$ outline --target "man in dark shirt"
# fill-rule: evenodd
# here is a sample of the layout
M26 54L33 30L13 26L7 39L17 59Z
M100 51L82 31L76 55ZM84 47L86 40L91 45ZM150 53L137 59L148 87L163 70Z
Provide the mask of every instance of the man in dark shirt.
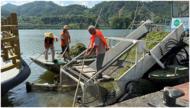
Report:
M51 49L52 55L52 61L54 61L55 52L54 49L54 40L58 41L57 40L57 38L53 35L54 34L50 32L46 32L45 34L44 32L45 39L44 40L45 54L45 59L47 62L48 58L48 50Z

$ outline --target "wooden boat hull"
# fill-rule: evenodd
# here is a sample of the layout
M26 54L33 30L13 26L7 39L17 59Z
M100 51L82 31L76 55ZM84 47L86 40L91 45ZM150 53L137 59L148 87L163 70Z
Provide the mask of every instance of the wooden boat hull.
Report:
M67 62L62 59L60 55L56 53L55 56L55 58L57 62L54 63L54 62L47 60L49 61L45 61L44 57L45 59L44 55L40 55L40 56L36 58L37 57L30 57L31 60L38 65L44 68L57 74L59 74L60 70L60 65L65 65ZM89 64L93 62L95 59L95 57L92 57L84 60L85 64ZM77 59L77 62L83 61L81 60L84 58L81 58Z
M55 58L57 62L56 63L52 62L53 61L48 59L48 61L45 60L44 54L42 54L37 57L30 57L30 58L32 61L33 62L42 67L43 68L44 68L57 74L59 73L60 69L60 65L63 65L67 62L63 61L63 59L60 54L56 53L55 56ZM51 57L51 54L47 55L50 57Z
M60 64L56 64L52 62L53 63L45 62L41 61L37 59L31 58L32 61L38 65L44 68L57 74L59 73L60 68Z
M21 83L25 80L27 79L31 72L31 71L27 63L23 60L21 62L21 66L20 71L16 76L10 79L8 79L4 81L1 82L1 95L5 95L10 89L12 89Z

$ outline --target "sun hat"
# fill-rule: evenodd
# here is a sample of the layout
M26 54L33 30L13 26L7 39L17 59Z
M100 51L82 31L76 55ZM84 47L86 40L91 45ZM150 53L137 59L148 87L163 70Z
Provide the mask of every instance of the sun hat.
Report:
M88 31L92 29L95 29L95 26L91 25L88 27Z
M63 29L69 30L67 29L69 29L68 25L64 25Z
M46 32L45 31L44 36L47 37L53 38L53 33L51 32Z

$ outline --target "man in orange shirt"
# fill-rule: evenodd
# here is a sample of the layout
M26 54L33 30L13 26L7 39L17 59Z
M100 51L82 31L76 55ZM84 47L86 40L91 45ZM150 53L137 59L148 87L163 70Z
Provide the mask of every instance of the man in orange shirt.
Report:
M63 27L63 31L61 33L61 46L62 50L61 55L62 53L64 58L67 56L70 60L69 51L69 45L71 41L70 39L70 35L68 31L68 25L66 25Z
M96 56L96 64L97 72L101 69L102 69L103 62L105 54L105 53L109 48L105 38L104 37L101 31L97 29L93 26L89 26L88 30L91 35L89 47L87 50L87 54L86 54L87 56L91 54L95 48ZM98 74L96 78L101 78L102 76L101 72L100 74Z

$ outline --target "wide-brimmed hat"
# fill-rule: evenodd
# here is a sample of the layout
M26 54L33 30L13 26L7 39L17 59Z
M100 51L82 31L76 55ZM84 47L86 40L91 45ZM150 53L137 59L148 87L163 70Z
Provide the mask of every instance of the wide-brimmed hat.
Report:
M53 33L51 32L46 32L45 31L44 36L47 37L53 38Z
M69 29L68 25L64 25L63 29L69 30L67 29Z
M95 29L95 26L91 25L88 27L88 31L92 29Z

